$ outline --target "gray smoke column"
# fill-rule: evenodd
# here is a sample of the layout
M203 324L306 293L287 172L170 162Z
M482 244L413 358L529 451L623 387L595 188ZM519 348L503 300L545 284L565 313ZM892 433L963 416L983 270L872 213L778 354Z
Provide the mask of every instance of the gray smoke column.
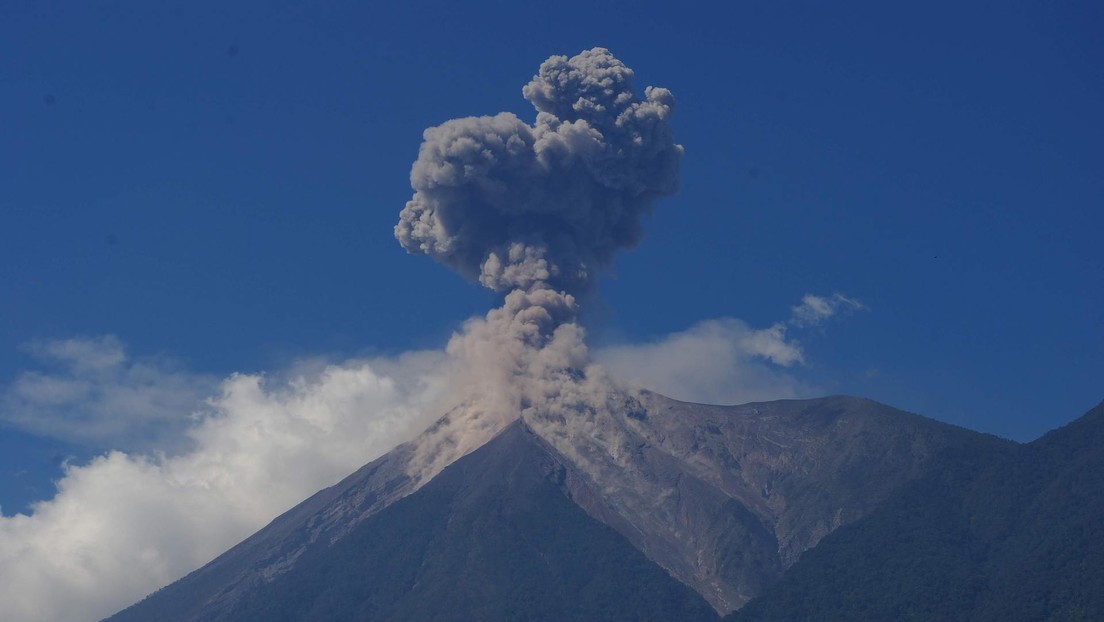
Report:
M617 251L635 245L642 237L642 222L656 198L675 192L682 147L674 143L669 124L674 99L667 89L648 87L640 100L631 89L632 71L602 47L572 57L553 56L521 92L538 109L534 126L509 113L452 120L427 130L411 175L414 194L401 213L394 234L409 252L425 254L494 290L505 293L502 306L469 321L451 338L447 351L453 366L446 415L415 441L415 454L407 469L419 486L454 460L486 443L511 421L522 418L552 442L570 451L572 440L595 432L602 414L623 408L626 397L600 368L592 364L577 317L577 295L592 290L597 273L608 267Z
M674 142L669 122L674 101L668 89L647 87L642 100L632 91L633 72L604 48L595 48L573 57L552 56L521 92L538 110L534 126L509 113L452 120L424 131L424 140L410 174L414 195L402 211L394 235L409 252L425 254L496 291L527 289L538 282L563 291L578 293L591 288L596 272L608 267L617 251L634 246L642 236L642 217L650 213L655 198L676 192L682 147Z

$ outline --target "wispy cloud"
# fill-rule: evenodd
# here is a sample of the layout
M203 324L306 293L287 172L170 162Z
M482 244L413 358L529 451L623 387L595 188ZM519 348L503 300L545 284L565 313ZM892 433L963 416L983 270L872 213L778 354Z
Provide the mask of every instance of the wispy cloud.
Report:
M39 368L21 373L0 397L0 419L36 434L101 447L146 448L165 443L171 437L179 434L189 425L191 418L218 386L217 377L184 370L176 362L164 357L132 358L118 339L111 336L35 341L26 348L39 364Z
M817 326L835 316L866 309L866 306L857 300L836 292L832 296L824 297L806 293L800 304L791 308L791 317L788 324L798 328Z
M595 350L594 355L597 362L609 370L612 375L626 382L681 400L706 403L736 403L796 397L812 391L786 369L803 361L803 354L798 344L786 340L783 331L777 328L753 329L740 319L723 318L700 322L687 330L670 335L651 343L610 346Z
M858 301L838 293L827 297L806 294L799 305L792 307L790 317L765 328L753 328L741 319L724 318L702 321L684 331L668 335L652 342L609 346L595 350L594 358L620 380L678 399L697 402L730 404L807 396L817 393L817 387L802 380L794 373L794 368L805 364L805 354L801 344L793 335L794 331L821 325L829 318L866 307Z

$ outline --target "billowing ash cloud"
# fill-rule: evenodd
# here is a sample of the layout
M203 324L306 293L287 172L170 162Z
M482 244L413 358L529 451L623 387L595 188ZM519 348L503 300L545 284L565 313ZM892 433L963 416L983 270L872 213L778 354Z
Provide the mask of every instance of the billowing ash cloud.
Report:
M446 416L418 440L410 473L423 483L452 461L483 444L510 422L522 416L533 425L538 417L544 425L581 424L586 416L622 399L605 372L591 364L582 329L576 321L578 294L589 292L599 271L609 266L618 250L634 246L643 235L642 219L649 214L656 198L676 192L682 147L675 143L669 123L674 99L667 89L648 87L640 100L631 88L632 71L605 49L599 47L570 58L556 55L543 63L537 75L521 91L537 110L534 126L509 113L452 120L428 130L410 175L414 194L401 213L394 234L406 250L427 255L491 289L507 293L501 307L470 321L451 339L447 352L457 364L452 393L459 400Z
M655 198L675 192L682 147L674 143L669 121L675 103L668 89L647 87L642 100L632 91L632 71L605 49L595 48L573 57L551 56L522 92L538 111L534 126L509 113L452 120L428 130L410 176L415 193L402 211L395 235L406 250L427 255L494 290L526 289L536 283L546 283L555 288L578 293L591 285L597 271L607 268L618 250L634 246L642 238L642 217L650 213Z

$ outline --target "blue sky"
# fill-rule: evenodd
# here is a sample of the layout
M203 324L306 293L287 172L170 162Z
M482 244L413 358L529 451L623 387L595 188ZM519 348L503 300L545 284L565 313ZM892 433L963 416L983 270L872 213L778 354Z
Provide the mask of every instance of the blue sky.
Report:
M660 201L641 246L621 256L585 310L592 345L656 341L712 318L735 317L756 328L782 321L805 294L844 293L866 308L799 335L806 363L786 372L811 391L863 395L944 421L1025 441L1070 420L1104 398L1104 265L1099 248L1104 162L1102 10L1092 2L1011 3L734 2L722 7L691 3L404 3L400 8L350 2L302 9L298 3L5 3L0 14L0 230L0 381L9 395L21 379L47 377L65 362L49 344L96 338L191 388L237 373L274 372L315 356L336 360L441 347L463 320L496 304L495 296L425 258L406 255L391 235L398 212L410 195L409 172L424 129L453 117L511 111L530 121L534 113L519 91L544 58L602 45L636 70L635 84L666 86L676 99L675 136L685 148L679 195ZM0 424L0 504L7 514L53 494L50 483L67 457L78 463L111 448L157 447L158 428L185 425L159 417L138 431L68 433L65 418L89 416L61 409L42 427L5 413Z

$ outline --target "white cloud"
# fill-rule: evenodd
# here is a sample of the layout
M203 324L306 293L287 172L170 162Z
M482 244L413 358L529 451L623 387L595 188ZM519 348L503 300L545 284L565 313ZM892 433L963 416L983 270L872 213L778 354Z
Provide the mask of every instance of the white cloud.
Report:
M753 329L740 319L723 318L700 322L687 330L669 335L652 343L610 346L594 350L595 360L620 380L681 400L705 403L730 404L798 397L809 394L812 390L793 375L789 368L804 361L804 356L798 343L786 339L784 326L778 324L766 329Z
M594 351L594 358L620 380L681 400L705 403L732 404L809 396L817 393L816 387L801 381L793 369L806 363L801 343L788 334L794 330L816 326L840 313L866 308L858 301L838 293L828 297L805 294L800 305L792 307L790 319L757 330L737 318L724 318L701 321L685 331L669 335L650 343L608 346Z
M104 617L205 563L307 496L329 485L418 432L427 424L426 414L434 412L445 382L443 353L416 353L397 358L329 365L310 364L282 381L244 373L225 378L186 433L194 447L175 456L112 452L81 466L68 465L54 499L36 504L31 515L0 516L0 595L6 622L83 621ZM118 362L101 356L104 368L118 367Z
M217 379L212 376L185 371L172 361L162 357L131 358L119 340L112 336L33 342L27 349L45 369L22 372L0 398L0 418L30 432L73 442L130 449L164 445L188 427L193 413L203 407L203 400L217 389Z
M803 298L801 304L791 308L791 318L788 323L795 327L806 327L817 326L837 314L866 309L865 305L857 300L848 297L836 292L833 296L825 297L807 294Z

